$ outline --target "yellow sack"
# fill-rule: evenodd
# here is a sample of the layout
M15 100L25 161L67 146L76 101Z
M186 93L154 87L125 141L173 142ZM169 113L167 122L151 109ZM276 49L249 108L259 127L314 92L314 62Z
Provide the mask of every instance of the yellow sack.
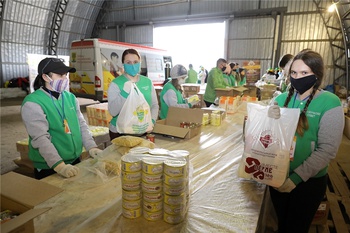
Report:
M129 147L133 147L140 144L143 140L142 138L133 136L120 136L120 137L113 139L111 142L116 145L121 146Z

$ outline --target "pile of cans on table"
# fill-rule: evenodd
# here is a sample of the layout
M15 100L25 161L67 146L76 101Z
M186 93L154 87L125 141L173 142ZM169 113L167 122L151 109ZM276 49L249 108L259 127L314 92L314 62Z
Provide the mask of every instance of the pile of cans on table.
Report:
M142 216L149 221L155 221L163 219L166 223L175 224L183 221L188 210L189 194L189 153L183 150L171 151L154 149L144 154L132 152L123 156L121 159L122 176L121 174L122 184L122 194L123 216L127 218L137 218Z

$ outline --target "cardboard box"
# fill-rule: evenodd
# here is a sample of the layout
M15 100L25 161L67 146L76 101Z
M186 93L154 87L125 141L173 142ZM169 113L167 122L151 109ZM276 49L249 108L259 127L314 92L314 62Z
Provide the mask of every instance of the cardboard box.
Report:
M257 97L257 88L254 84L254 86L243 86L248 89L244 94L245 94L252 97Z
M215 89L216 95L217 97L226 96L240 96L244 94L247 94L249 90L245 87L232 87L230 88L217 88Z
M6 233L10 232L12 233L18 232L35 233L33 219L38 216L49 210L51 208L46 208L34 209L35 206L45 201L63 191L62 189L32 178L27 177L14 172L10 172L1 176L1 188L0 192L1 196L1 211L8 210L21 214L15 218L1 224L1 233Z
M344 132L344 134L349 140L350 138L350 118L349 116L345 116Z
M170 107L168 113L167 118L163 120L158 120L154 126L153 133L161 134L166 135L182 138L188 139L200 134L201 130L201 126L203 114L203 110L199 109L190 109L184 108ZM180 123L187 122L198 123L200 127L192 128L184 128L180 127Z
M186 93L187 92L198 93L200 90L200 84L182 84L183 91Z

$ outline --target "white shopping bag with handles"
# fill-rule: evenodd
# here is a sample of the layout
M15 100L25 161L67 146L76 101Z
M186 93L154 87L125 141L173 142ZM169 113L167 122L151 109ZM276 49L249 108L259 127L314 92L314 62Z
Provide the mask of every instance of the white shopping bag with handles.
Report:
M118 133L125 134L142 134L152 130L153 126L151 114L150 107L143 95L134 83L133 84L128 97L125 102L118 117L116 124Z
M247 103L248 116L246 124L244 151L238 171L239 177L256 180L258 182L266 184L275 187L280 187L284 182L288 175L290 160L290 152L293 140L298 122L300 113L300 109L281 108L281 117L278 119L270 118L267 113L270 106L264 106L252 103Z

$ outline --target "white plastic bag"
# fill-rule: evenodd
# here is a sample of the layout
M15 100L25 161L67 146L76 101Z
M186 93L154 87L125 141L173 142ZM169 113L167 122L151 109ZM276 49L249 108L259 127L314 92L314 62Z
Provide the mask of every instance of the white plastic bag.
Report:
M297 125L299 120L300 110L298 109L281 108L281 117L278 119L270 118L267 113L270 106L264 106L252 103L248 103L247 107L248 115L245 133L245 142L244 151L238 171L239 177L256 180L258 182L266 184L275 187L280 187L284 182L288 175L290 160L290 152Z
M151 131L153 126L151 114L150 107L143 95L134 83L128 97L125 102L118 117L117 122L117 132L124 134L142 134L146 132Z

